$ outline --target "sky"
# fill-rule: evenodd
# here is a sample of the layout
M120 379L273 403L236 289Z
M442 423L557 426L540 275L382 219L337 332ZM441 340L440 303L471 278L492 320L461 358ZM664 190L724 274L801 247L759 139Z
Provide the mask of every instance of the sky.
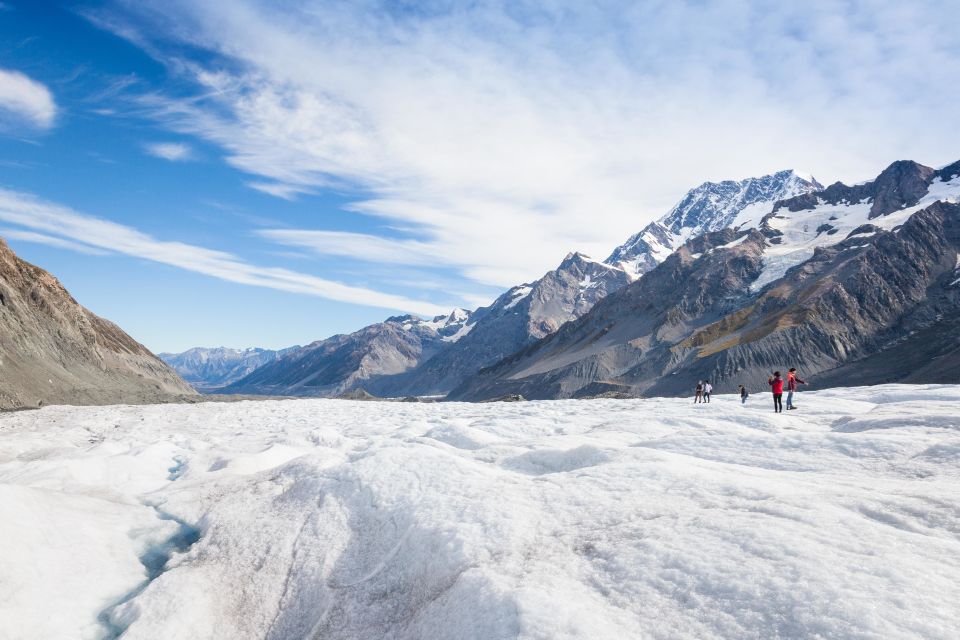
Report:
M62 2L2 0L0 4L0 234L18 254L54 273L83 305L115 322L154 351L181 351L192 346L285 347L351 331L401 312L429 316L487 304L506 288L535 279L577 250L598 258L666 211L689 189L707 180L740 179L790 168L813 174L821 183L866 181L898 158L940 167L960 158L960 33L955 26L960 0L903 2L577 1L254 1L133 0Z

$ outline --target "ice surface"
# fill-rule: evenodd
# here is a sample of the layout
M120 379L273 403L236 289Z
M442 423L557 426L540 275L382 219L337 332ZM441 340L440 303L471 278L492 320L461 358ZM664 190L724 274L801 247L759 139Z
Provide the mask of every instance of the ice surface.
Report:
M799 410L775 415L760 390L741 408L738 397L715 395L708 406L681 399L564 401L497 404L431 404L301 400L131 407L54 407L0 416L0 637L5 639L86 638L166 639L247 638L958 638L960 630L960 386L887 386L800 393Z

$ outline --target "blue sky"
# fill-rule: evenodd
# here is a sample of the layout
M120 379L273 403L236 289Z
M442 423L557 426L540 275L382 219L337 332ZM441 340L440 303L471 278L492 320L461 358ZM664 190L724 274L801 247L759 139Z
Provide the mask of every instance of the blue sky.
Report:
M253 2L131 2L3 2L0 11L0 232L20 255L56 274L81 303L118 324L155 351L214 345L280 347L350 331L403 310L423 315L488 302L503 288L540 276L574 249L599 257L667 209L688 189L705 180L740 178L791 168L813 173L821 182L865 180L898 157L940 166L960 158L959 36L953 27L960 3L824 2L790 3L694 2Z

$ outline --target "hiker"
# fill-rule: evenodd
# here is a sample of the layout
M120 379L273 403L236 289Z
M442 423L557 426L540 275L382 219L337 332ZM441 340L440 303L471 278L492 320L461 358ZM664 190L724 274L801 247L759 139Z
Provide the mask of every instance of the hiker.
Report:
M796 368L790 368L787 377L787 409L789 410L796 409L792 402L794 393L797 389L797 384L808 384L796 375Z
M702 381L698 381L695 392L695 399L694 403L698 403L702 402L703 392L703 385Z
M749 394L745 388L741 383L738 387L742 406L745 403Z
M709 403L710 401L710 395L713 388L709 381L704 381L703 390L704 402Z
M768 383L771 387L774 402L775 412L778 413L782 412L782 397L784 380L781 377L781 371L775 371L772 376L768 378Z

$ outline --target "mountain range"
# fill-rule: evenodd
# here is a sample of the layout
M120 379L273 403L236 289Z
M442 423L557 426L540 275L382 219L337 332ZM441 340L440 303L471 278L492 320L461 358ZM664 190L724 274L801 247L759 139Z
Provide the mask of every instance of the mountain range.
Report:
M691 190L669 212L618 247L604 263L579 253L569 253L556 268L538 279L512 287L490 305L466 314L462 327L453 338L438 341L423 333L423 326L407 324L408 334L396 330L406 325L389 320L365 328L348 336L336 336L287 353L284 357L221 389L225 393L250 393L296 395L338 395L360 387L378 396L445 395L482 370L554 333L559 327L586 314L598 301L622 289L667 258L686 239L724 227L756 210L769 210L774 201L822 188L816 181L790 170L740 181L706 182ZM194 372L178 369L187 376Z
M409 315L392 317L348 335L338 335L287 351L278 358L223 388L221 393L315 396L337 396L356 389L369 387L372 380L401 374L412 369L470 333L473 327L471 313L457 308L448 315L425 320Z
M292 350L299 349L299 345L278 351L258 348L238 349L222 347L208 348L193 348L181 353L158 353L158 357L178 372L183 379L199 391L208 393L216 391L244 377L263 365L273 361Z
M699 379L710 379L720 392L742 384L762 390L770 370L796 365L818 386L893 382L946 382L960 379L960 161L937 170L911 161L897 161L869 182L849 186L839 182L826 187L791 170L741 181L707 182L691 190L665 215L633 235L603 262L572 252L541 278L510 288L488 306L427 319L409 315L393 317L351 333L277 351L258 349L198 348L158 358L117 327L80 306L52 275L19 259L0 240L0 366L0 408L28 407L48 403L151 402L190 397L194 390L232 394L316 396L444 396L449 399L483 400L520 394L528 398L682 395Z
M673 395L688 393L697 380L710 379L718 390L732 391L740 382L755 390L763 389L770 371L796 366L820 386L894 382L957 382L960 368L960 162L936 170L907 160L891 164L875 180L851 187L842 183L777 201L756 223L733 221L737 226L693 237L637 281L599 302L591 311L529 347L480 372L449 394L451 399L480 400L514 392L532 398L588 397L600 394Z

